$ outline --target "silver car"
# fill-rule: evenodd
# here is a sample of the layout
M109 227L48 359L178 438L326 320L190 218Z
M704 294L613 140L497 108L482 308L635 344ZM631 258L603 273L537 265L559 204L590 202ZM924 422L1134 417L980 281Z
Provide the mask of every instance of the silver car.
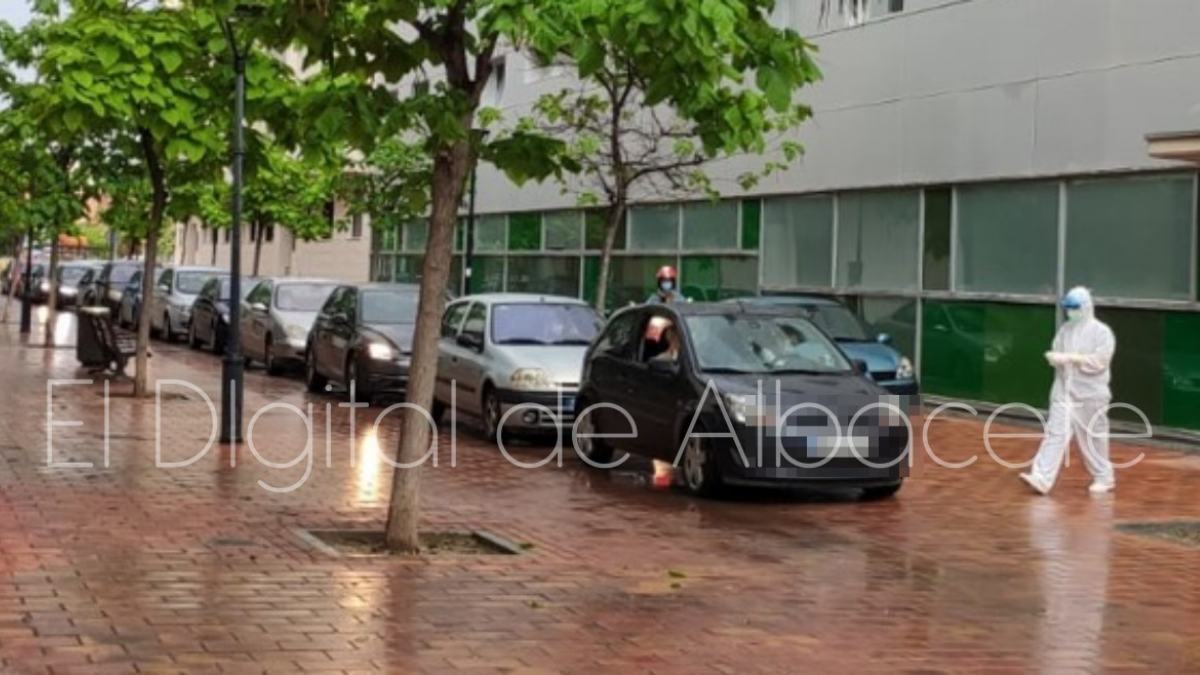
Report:
M308 335L318 312L338 283L332 280L295 278L273 278L260 281L245 297L242 304L240 330L242 350L246 357L263 363L269 374L279 374L286 363L300 363L304 361Z
M209 279L219 276L228 276L228 271L222 268L194 266L167 266L159 272L153 294L153 310L150 316L151 330L169 342L187 334L191 318L191 308L200 290Z
M451 403L452 381L454 381L456 410L480 416L488 439L494 439L503 419L503 429L516 433L554 430L572 425L585 352L604 322L586 302L570 297L527 294L483 294L459 299L447 305L442 323L437 380L435 417ZM519 405L517 412L507 413ZM521 404L535 404L543 408Z

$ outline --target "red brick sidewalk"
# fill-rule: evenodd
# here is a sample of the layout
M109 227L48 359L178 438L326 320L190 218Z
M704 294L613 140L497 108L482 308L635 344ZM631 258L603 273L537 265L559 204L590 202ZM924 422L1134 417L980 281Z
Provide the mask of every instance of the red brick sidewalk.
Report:
M276 399L315 408L316 462L305 486L288 494L272 494L257 484L288 485L303 474L303 466L270 471L247 450L214 450L189 468L156 469L154 405L116 396L110 402L111 465L102 466L104 425L101 384L59 388L52 407L56 421L84 420L85 426L54 428L56 461L95 461L92 470L46 467L46 378L80 378L71 351L20 347L10 324L0 335L0 673L258 672L851 672L1200 671L1200 550L1115 531L1116 522L1200 518L1200 456L1153 449L1137 468L1122 472L1116 497L1092 499L1077 461L1050 499L1027 495L1012 472L987 459L976 422L947 420L934 425L930 440L944 459L982 458L966 470L950 471L919 458L913 478L894 501L874 503L774 495L709 503L645 486L645 472L598 475L569 460L563 469L518 470L466 429L461 432L457 464L425 471L424 507L429 528L484 528L533 547L522 556L438 557L416 560L327 557L302 542L294 528L381 527L391 477L379 457L396 446L390 425L375 439L363 431L379 408L358 414L358 462L350 465L348 411L333 408L331 466L325 463L325 407L338 399L305 395L299 382L250 371L248 412ZM207 411L194 395L163 402L164 458L184 459L202 447L211 430ZM216 396L219 361L211 356L162 346L154 359L156 377L189 379ZM284 462L303 444L304 427L297 417L278 411L262 416L255 432L266 458ZM1037 440L1009 440L995 443L1006 458L1027 458ZM534 461L547 451L537 447L518 450L520 458ZM1114 458L1129 459L1138 449L1119 448Z

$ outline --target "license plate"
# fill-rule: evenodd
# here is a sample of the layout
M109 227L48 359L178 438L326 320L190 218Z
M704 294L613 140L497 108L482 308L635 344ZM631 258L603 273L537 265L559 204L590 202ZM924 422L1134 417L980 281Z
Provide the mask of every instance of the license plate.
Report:
M821 437L811 436L807 438L806 449L806 454L809 459L842 458L871 458L871 446L868 438L859 436L838 438L834 437Z

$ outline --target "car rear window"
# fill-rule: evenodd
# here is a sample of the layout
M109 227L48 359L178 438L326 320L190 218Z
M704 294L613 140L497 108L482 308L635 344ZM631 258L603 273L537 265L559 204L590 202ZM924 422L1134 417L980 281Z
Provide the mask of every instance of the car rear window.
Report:
M337 287L333 284L303 284L296 283L280 285L276 291L275 304L276 308L283 311L297 311L316 312L321 308L332 291Z

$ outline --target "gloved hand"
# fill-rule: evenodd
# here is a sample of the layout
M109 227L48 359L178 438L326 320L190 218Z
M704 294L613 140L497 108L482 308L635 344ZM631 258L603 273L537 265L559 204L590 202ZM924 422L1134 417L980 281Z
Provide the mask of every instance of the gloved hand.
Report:
M1070 355L1061 352L1047 351L1044 355L1048 363L1051 367L1058 368L1062 367L1071 362L1069 358Z
M1077 365L1085 363L1088 357L1088 355L1076 353L1066 353L1061 355L1066 361L1068 363Z

